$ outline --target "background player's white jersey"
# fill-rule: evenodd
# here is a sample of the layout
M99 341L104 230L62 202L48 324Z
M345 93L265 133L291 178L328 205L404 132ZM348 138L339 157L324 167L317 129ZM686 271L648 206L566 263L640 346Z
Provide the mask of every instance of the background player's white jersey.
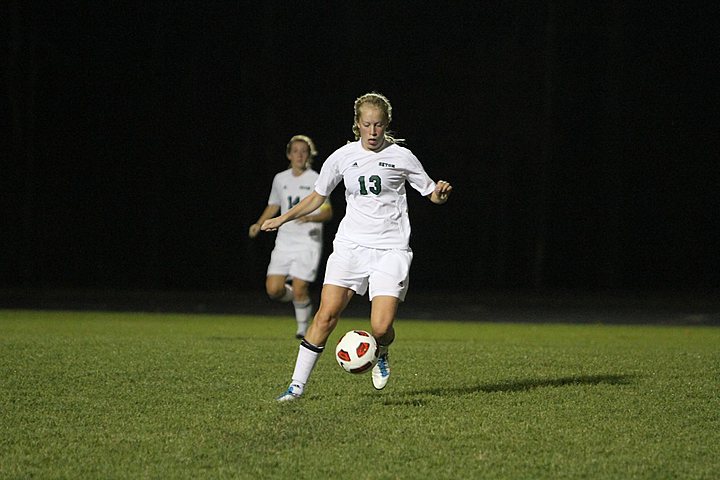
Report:
M268 202L269 205L280 205L280 214L284 214L312 192L318 173L311 169L307 169L299 176L294 176L291 168L277 174L274 178ZM322 244L323 223L309 222L303 223L293 220L282 225L278 230L275 244L276 248L284 250L302 250L309 247L320 248Z
M435 188L435 182L428 176L420 162L409 149L393 144L378 152L364 150L359 140L345 145L334 152L323 164L314 189L320 194L327 197L342 179L345 183L346 213L338 228L335 239L353 243L366 247L381 249L409 249L410 225L405 185L406 181L423 196L431 194Z

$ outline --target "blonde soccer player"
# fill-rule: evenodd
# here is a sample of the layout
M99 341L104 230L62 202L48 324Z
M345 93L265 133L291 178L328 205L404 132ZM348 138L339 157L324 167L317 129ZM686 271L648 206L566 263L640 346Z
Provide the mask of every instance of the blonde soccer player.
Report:
M343 311L354 294L364 295L368 291L371 304L371 329L379 347L379 359L371 374L373 387L379 390L385 388L390 375L388 348L395 338L393 325L399 304L406 296L413 253L409 245L410 229L405 183L435 204L445 204L453 188L446 180L432 181L414 154L407 148L400 146L388 130L392 117L392 106L385 96L373 92L361 96L355 100L353 129L355 140L338 149L324 162L312 193L287 212L262 223L261 231L273 231L321 206L341 181L345 187L346 211L333 241L333 251L328 259L319 308L300 345L290 386L277 400L288 401L300 398L312 371Z

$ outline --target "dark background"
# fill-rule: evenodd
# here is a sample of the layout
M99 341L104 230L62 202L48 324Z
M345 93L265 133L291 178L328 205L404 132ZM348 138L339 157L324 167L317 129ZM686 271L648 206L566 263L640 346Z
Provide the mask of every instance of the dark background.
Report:
M449 204L438 208L409 190L415 257L412 288L469 293L485 289L712 292L720 286L717 150L718 63L715 7L678 2L552 2L494 1L417 3L392 1L292 2L66 2L3 1L2 87L0 288L37 290L77 288L164 291L262 291L273 235L250 241L246 232L265 207L273 175L288 166L283 152L288 139L299 132L313 137L320 152L316 166L351 137L353 99L371 90L386 94L394 107L392 129L420 159L432 178L449 180L456 188ZM345 207L341 186L332 195L337 218L326 227L326 252Z

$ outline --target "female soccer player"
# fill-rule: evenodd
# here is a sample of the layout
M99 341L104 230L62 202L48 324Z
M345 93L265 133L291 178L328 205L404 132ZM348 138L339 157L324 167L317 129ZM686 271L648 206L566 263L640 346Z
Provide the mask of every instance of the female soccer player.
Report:
M295 217L295 221L289 222L279 229L267 271L266 290L270 298L284 302L293 301L297 325L296 336L300 340L305 334L312 311L312 306L309 294L309 284L315 280L322 251L323 223L331 220L333 213L329 201L324 201L311 210L307 210L307 215ZM305 135L294 135L286 146L286 155L290 163L289 168L277 174L274 178L267 206L257 221L249 229L249 238L254 238L258 235L262 222L278 214L287 212L311 192L319 173L311 169L312 161L317 154L313 141ZM286 284L287 278L292 278L292 286Z
M393 324L399 303L404 300L408 288L409 272L413 254L409 246L410 227L405 186L406 181L417 191L435 204L444 204L452 190L450 183L441 180L436 183L428 176L420 162L410 150L399 145L387 130L392 118L392 108L387 98L377 93L368 93L355 100L353 132L356 140L336 150L323 164L313 192L286 213L265 221L260 228L264 231L274 231L285 223L313 211L321 205L340 182L344 182L347 207L333 242L333 252L328 259L320 305L312 323L301 343L290 387L276 400L287 401L299 398L312 371L343 311L354 294L364 295L368 288L371 305L371 330L379 346L379 359L372 371L372 383L377 390L384 388L390 375L388 348L395 338Z

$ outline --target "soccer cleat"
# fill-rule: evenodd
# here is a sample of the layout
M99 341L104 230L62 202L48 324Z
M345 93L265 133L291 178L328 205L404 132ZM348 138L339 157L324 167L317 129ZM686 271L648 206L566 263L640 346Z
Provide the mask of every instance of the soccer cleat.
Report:
M302 389L299 385L291 384L285 392L275 399L280 402L291 401L298 399L302 394Z
M372 379L373 385L375 389L379 390L383 389L386 385L390 375L390 369L388 355L387 350L385 353L381 354L376 365L372 368Z
M296 337L298 339L303 339L305 334L307 330L307 324L306 322L304 323L298 323Z

